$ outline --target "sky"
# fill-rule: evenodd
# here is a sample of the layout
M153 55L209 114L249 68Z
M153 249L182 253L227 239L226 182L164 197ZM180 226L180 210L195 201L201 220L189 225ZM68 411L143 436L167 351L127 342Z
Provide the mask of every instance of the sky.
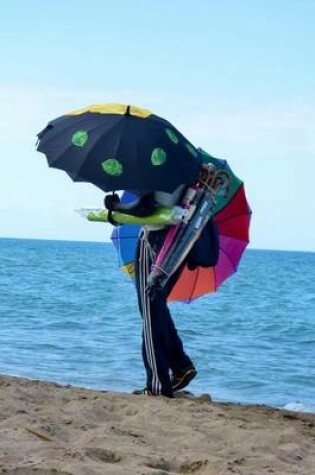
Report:
M250 248L265 249L315 251L315 0L220 0L172 0L114 0L67 1L11 0L1 5L0 32L0 100L2 112L0 119L0 237L103 241L110 240L111 225L84 221L74 210L84 207L102 207L104 193L90 184L73 183L66 173L48 167L45 156L36 151L36 135L53 119L71 110L97 103L115 102L135 105L146 108L167 119L196 146L201 146L212 155L227 159L234 172L244 180L248 199L253 211Z

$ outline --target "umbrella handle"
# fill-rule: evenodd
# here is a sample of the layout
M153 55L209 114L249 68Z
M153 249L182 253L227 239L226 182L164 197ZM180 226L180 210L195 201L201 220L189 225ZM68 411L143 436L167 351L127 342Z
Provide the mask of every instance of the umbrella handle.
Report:
M230 186L232 181L231 176L229 172L225 170L219 170L214 174L213 181L212 186L211 186L214 191L214 194L220 194L222 193L225 198L228 196L230 190Z
M217 194L223 190L224 192L224 196L227 197L229 192L230 185L232 180L229 172L225 170L216 170L211 167L204 165L202 168L199 178L199 182L202 186L207 188L212 191L213 195Z

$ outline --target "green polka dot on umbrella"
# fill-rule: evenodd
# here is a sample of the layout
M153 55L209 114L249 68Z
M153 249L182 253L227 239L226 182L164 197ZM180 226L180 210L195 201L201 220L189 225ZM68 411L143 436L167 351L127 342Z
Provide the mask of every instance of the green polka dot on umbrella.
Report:
M87 132L83 130L79 130L72 135L72 144L78 147L83 147L86 143L88 140L88 134Z
M154 166L159 166L164 164L167 158L166 152L161 148L155 148L152 152L151 157L151 161Z
M165 131L169 139L176 145L179 143L179 139L177 135L172 129L166 128Z
M185 145L187 149L193 156L197 158L198 156L198 152L191 144L187 143Z
M105 173L107 173L107 174L115 177L120 176L123 172L123 168L122 164L118 160L114 158L109 158L111 159L107 159L101 163L101 165Z

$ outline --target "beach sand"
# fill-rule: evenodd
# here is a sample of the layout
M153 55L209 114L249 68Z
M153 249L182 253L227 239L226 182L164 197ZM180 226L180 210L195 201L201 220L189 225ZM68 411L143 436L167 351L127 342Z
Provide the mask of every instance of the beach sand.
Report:
M192 474L203 475L242 474L315 475L315 415L283 411L261 406L211 403L206 396L194 399L184 398L170 399L82 389L50 383L3 376L0 380L0 473L11 475L73 475L116 474L159 475Z

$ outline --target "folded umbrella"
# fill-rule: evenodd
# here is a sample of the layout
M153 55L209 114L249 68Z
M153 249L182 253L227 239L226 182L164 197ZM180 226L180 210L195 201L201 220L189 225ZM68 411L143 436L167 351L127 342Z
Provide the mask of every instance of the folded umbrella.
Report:
M228 193L228 189L230 180L230 174L225 170L220 170L216 171L212 170L205 179L196 186L192 185L187 189L183 199L183 206L187 207L187 217L177 224L170 226L161 248L157 254L152 265L147 284L147 292L154 294L163 289L171 276L173 275L189 255L190 251L194 250L194 246L201 237L203 231L208 233L207 224L213 216L216 197L223 193ZM204 248L200 253L205 254L212 251L212 242L209 247ZM194 263L193 267L199 267L195 263L196 259L192 258ZM201 254L198 262L204 258Z

